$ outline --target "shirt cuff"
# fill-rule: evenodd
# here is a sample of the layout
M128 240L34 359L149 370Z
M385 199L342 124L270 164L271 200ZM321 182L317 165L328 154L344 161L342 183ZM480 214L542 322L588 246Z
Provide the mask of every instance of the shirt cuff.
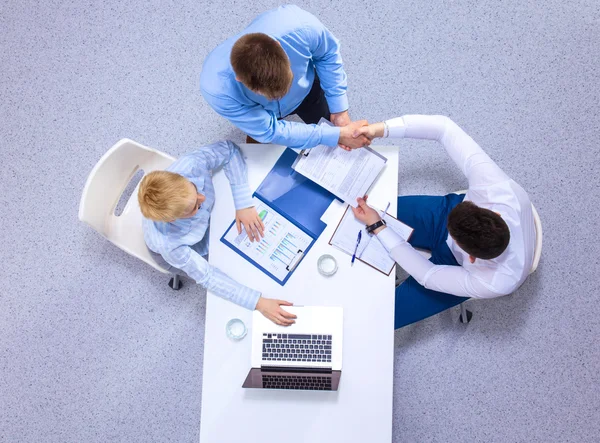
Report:
M241 185L231 185L232 195L233 195L234 205L236 210L244 209L253 206L254 204L250 190L247 184L243 184Z
M388 127L389 131L388 136L394 138L403 138L405 135L406 126L403 117L399 117L384 121Z
M329 106L330 113L337 113L342 112L348 110L349 106L347 95L344 93L343 95L331 97L326 97L327 102Z
M242 306L252 311L256 309L257 302L261 296L261 292L245 287L244 286L243 292L245 293L241 295L242 300L244 300Z
M321 140L320 144L327 146L333 147L337 147L340 135L340 127L325 125L326 124L318 126L321 128Z
M392 251L395 248L406 241L396 233L393 229L387 227L377 234L377 237L382 244L388 252Z

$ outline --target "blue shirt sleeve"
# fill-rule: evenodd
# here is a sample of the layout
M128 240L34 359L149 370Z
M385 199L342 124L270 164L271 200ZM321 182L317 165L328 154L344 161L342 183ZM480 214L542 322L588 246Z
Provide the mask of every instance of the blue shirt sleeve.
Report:
M230 183L236 210L247 208L253 206L251 192L248 184L247 167L239 146L230 141L221 141L210 145L206 146L191 154L193 158L194 164L193 170L198 175L204 175L208 169L210 171L223 167L226 176Z
M192 278L199 284L223 298L250 310L254 310L261 295L258 291L249 288L239 283L217 268L211 265L195 251L189 246L182 245L170 251L167 251L161 254L166 261L173 266L185 272L188 276Z
M203 96L214 110L252 138L262 143L272 143L302 149L311 148L321 144L329 146L337 146L340 132L340 128L323 125L307 124L278 120L276 116L259 105L251 106L246 106L227 96L221 95L214 95L202 88Z
M347 76L343 68L339 41L316 17L312 16L313 21L302 29L312 55L314 64L327 100L331 113L337 113L348 110L347 87Z

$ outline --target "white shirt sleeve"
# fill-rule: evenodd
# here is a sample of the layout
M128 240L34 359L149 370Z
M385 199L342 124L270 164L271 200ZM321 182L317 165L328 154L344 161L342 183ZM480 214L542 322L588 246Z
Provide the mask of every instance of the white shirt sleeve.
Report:
M388 127L390 137L423 139L439 141L444 147L448 154L468 179L469 187L475 187L486 186L508 180L510 179L481 148L478 144L455 123L449 117L433 115L405 115L405 116L392 119L385 122Z
M425 139L439 141L444 147L448 154L468 179L470 188L490 185L510 179L491 159L470 136L451 120L445 116L407 115L386 121L389 137ZM487 285L460 266L435 265L426 259L407 242L392 230L386 228L377 235L379 239L395 261L422 285L428 289L462 297L487 298L503 295L495 292Z
M469 273L461 266L435 265L424 257L407 242L391 229L387 228L378 233L378 238L394 260L420 284L428 289L461 297L480 298L490 298L502 295L492 291L489 287Z

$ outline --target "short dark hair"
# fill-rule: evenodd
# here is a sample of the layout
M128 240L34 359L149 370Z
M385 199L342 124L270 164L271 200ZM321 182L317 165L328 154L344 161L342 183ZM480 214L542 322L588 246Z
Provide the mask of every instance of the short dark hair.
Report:
M268 35L261 33L251 33L243 36L236 41L231 50L230 61L237 78L249 89L262 93L270 99L281 98L288 92L292 82L289 58L279 43Z
M510 238L510 232L507 224L498 214L488 209L482 208L469 201L464 201L455 206L450 213L448 217L447 227L450 234L460 247L471 256L482 259L492 259L497 257L503 253L509 244Z

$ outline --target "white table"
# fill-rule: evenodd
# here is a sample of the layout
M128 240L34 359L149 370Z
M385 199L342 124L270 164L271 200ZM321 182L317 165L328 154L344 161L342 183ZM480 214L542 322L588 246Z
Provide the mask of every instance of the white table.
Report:
M204 443L337 442L392 442L394 307L394 273L388 277L358 261L351 268L350 257L328 244L346 206L335 200L322 218L328 226L283 288L221 242L220 238L234 218L234 207L228 181L222 171L213 176L217 199L212 213L210 233L210 263L239 281L262 292L265 297L284 299L300 305L319 305L344 306L343 367L338 392L282 391L241 388L250 367L251 343L251 312L209 293L207 298L200 441ZM371 192L369 202L382 209L390 201L390 213L395 214L397 202L398 158L397 147L376 147L388 160L387 165ZM256 189L284 150L280 145L246 145L242 147L248 166L250 187ZM241 318L249 328L248 336L238 343L227 338L225 328L227 321L234 317ZM326 252L336 257L339 268L334 277L322 277L317 270L317 257Z

